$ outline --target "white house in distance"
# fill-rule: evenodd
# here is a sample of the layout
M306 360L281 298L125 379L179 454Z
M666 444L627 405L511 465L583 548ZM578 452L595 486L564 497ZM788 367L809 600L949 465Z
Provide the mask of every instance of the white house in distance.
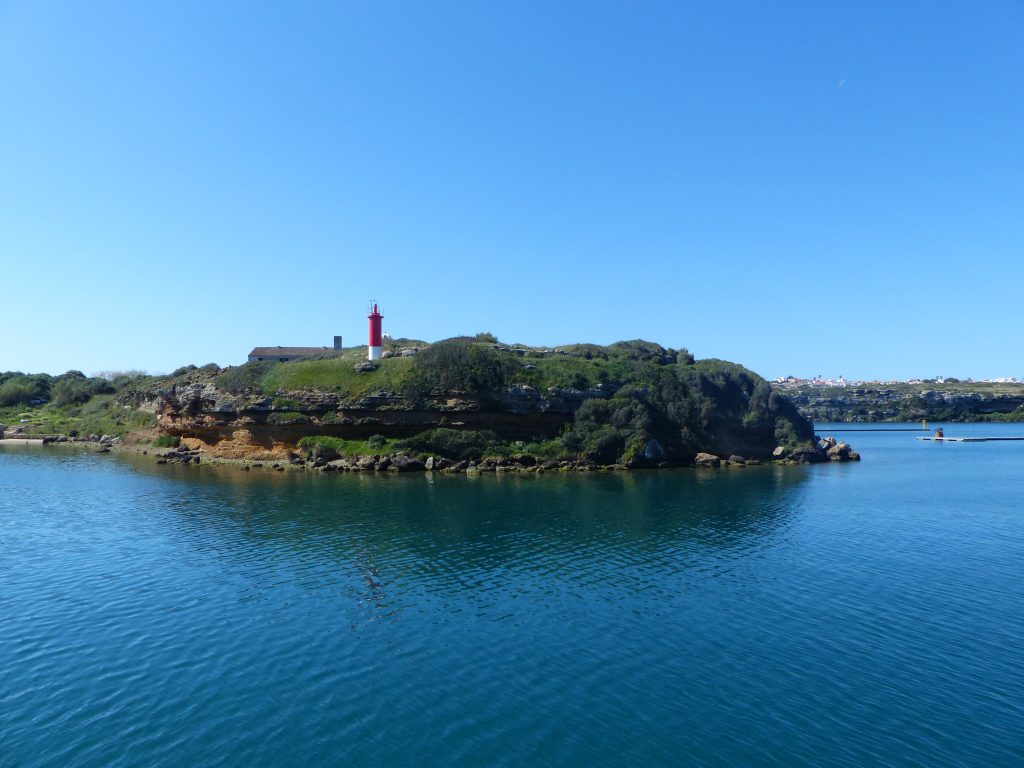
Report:
M331 351L342 351L342 336L334 336L333 347L284 347L280 346L266 347L254 347L248 356L248 362L268 361L285 362L321 354Z

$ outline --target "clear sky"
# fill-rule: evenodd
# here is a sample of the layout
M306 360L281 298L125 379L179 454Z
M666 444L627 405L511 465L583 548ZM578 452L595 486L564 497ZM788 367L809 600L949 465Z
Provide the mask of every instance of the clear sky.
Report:
M643 338L742 363L764 375L844 375L848 378L1024 375L1024 2L982 2L510 2L57 2L0 0L0 370L46 371L128 369L167 371L185 363L239 364L253 345L328 345L336 332L349 344L365 343L367 301L378 299L390 334L430 340L487 330L507 341L546 344Z

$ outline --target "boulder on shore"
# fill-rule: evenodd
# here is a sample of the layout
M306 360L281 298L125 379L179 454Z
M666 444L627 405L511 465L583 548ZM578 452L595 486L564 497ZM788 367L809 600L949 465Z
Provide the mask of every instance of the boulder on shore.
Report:
M792 450L788 458L797 463L805 464L816 463L820 463L828 461L825 451L812 444Z
M696 454L694 461L695 466L700 467L707 467L716 468L721 465L721 459L717 456L713 454L702 452Z
M412 457L404 455L396 455L391 458L390 465L386 468L390 471L402 472L417 471L423 471L425 467L424 462Z
M848 444L844 442L839 442L826 449L826 454L830 461L842 461L849 460L850 448Z

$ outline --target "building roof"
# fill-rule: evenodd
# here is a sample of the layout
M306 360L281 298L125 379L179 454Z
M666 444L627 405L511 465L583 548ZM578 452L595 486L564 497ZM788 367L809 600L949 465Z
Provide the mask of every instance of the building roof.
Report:
M327 351L333 351L333 349L325 346L319 347L287 347L278 346L274 347L255 347L249 354L249 356L265 357L286 356L310 356L320 354Z

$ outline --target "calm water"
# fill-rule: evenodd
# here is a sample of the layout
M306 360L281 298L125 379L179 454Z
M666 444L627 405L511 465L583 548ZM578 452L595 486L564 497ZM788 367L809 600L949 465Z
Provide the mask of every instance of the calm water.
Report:
M152 457L88 456L69 449L0 448L0 766L530 766L825 765L1014 766L1024 764L1024 443L941 445L916 442L908 433L847 435L866 458L858 465L571 476L406 477L314 476L212 467L155 466ZM949 426L947 433L1024 432L1024 426Z

